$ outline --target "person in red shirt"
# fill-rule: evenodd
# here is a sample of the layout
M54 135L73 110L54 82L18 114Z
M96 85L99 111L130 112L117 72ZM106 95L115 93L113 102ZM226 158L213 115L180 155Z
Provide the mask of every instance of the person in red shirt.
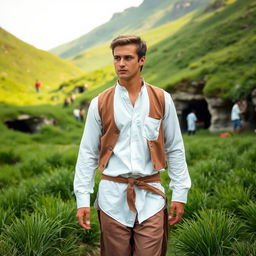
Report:
M41 82L37 80L36 81L35 85L36 89L36 92L39 93L40 91L41 86Z

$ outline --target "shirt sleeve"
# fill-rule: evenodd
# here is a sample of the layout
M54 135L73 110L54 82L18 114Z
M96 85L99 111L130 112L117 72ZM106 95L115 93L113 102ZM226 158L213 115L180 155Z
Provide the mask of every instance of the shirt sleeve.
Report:
M174 201L186 203L187 199L187 195L188 191L191 186L191 182L189 174L185 157L185 151L182 137L178 119L175 107L172 99L169 93L165 92L165 113L163 122L165 139L165 148L168 166L168 174L171 180L169 186L172 191L172 201Z
M77 204L77 208L86 207L90 207L90 193L93 193L95 175L98 162L100 143L100 138L102 134L102 127L101 122L98 111L98 99L97 97L92 100L88 110L85 126L79 150L78 157L75 170L74 185L74 192L76 196Z

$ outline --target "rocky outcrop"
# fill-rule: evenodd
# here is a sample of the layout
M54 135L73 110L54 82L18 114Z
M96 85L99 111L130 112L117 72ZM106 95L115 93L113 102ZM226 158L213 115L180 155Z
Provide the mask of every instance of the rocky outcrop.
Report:
M42 116L35 116L25 115L21 115L14 119L7 120L4 122L7 127L11 129L17 130L22 132L31 133L35 133L39 131L43 126L49 125L53 125L57 122L53 119L48 117Z
M204 128L214 132L221 131L230 131L232 127L231 117L230 117L233 104L231 100L214 97L206 97L203 93L203 89L206 83L206 79L195 81L183 81L178 83L174 86L169 88L169 93L170 91L176 107L177 113L179 118L182 131L186 131L186 116L193 110L195 109L198 120L199 120L198 125L199 128ZM256 87L247 98L247 99L243 101L243 105L244 113L241 114L241 118L245 129L256 129Z
M208 108L211 115L211 124L209 128L210 131L218 131L229 130L231 129L231 125L230 114L232 106L232 102L219 98L206 98L206 100L208 104Z

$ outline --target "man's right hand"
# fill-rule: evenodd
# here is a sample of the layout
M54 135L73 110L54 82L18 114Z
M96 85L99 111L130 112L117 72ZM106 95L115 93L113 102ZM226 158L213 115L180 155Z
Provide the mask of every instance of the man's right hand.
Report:
M77 211L76 217L77 217L79 224L79 225L87 230L90 230L91 229L90 222L90 207L80 207L82 208L78 208Z

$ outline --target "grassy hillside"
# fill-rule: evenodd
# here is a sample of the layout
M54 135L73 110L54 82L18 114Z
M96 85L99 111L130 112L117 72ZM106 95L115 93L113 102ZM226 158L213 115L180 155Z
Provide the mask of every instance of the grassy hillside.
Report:
M87 72L92 71L96 69L100 69L107 65L110 65L112 62L112 54L109 46L110 42L105 44L97 47L92 48L81 53L75 56L68 59L71 63L77 66ZM191 20L195 12L190 12L189 14L185 15L178 19L145 32L141 34L142 38L146 41L149 48L154 46L156 44L175 33Z
M100 26L83 36L69 43L60 46L50 51L53 53L64 58L73 56L85 50L105 43L109 41L119 34L128 33L141 33L155 27L176 19L191 11L207 4L211 0L164 0L160 1L150 0L144 0L141 6L129 8L122 12L114 14L110 21Z
M0 101L16 104L28 104L35 103L39 104L43 102L42 100L45 96L44 93L56 88L62 82L82 75L84 72L80 69L64 60L61 59L45 51L39 50L32 46L25 43L1 28L0 29L0 51L1 55L0 64ZM36 78L42 82L42 94L38 95L34 93L35 89L34 86Z
M145 76L151 82L165 88L170 87L181 81L189 81L198 80L203 78L207 80L204 90L205 95L227 97L231 98L241 96L245 96L255 85L256 77L255 68L256 58L254 53L256 52L255 22L256 14L256 3L252 0L239 0L237 1L227 1L227 5L210 12L202 11L193 17L192 22L183 27L174 35L167 38L149 50L148 60L150 60L145 70Z
M256 82L256 70L255 66L256 60L255 54L256 50L255 24L256 16L256 5L254 0L231 0L223 1L224 5L216 5L219 1L215 0L206 8L188 14L173 22L171 22L141 34L142 38L148 42L149 48L147 56L147 62L143 71L143 75L148 82L155 84L161 87L173 90L174 86L180 82L185 81L189 83L195 80L206 79L206 84L204 88L204 94L208 96L218 96L232 99L240 97L246 97L255 86ZM80 54L80 58L73 58L71 61L82 68L89 70L112 62L111 53L107 44L99 48L95 48Z

